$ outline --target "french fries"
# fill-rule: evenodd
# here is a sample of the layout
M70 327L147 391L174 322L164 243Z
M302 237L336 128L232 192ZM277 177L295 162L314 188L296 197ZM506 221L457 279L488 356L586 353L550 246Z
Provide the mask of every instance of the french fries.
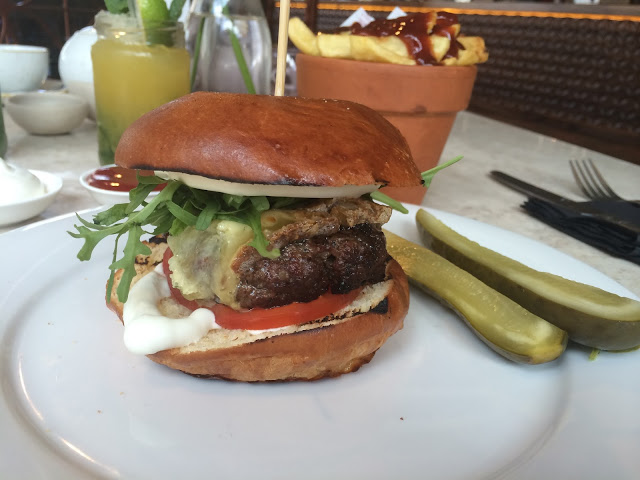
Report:
M303 53L310 55L321 56L316 36L299 17L292 17L289 22L288 29L288 33L289 37L299 50Z
M390 63L410 65L416 65L415 61L407 56L403 56L402 53L406 53L406 48L400 39L396 37L380 37L364 36L348 35L350 40L351 54L350 58L357 60L384 63ZM392 43L387 40L398 40L405 51L398 53L398 49L392 50L387 47ZM379 41L384 39L385 42Z
M289 22L289 37L295 46L303 53L317 56L406 65L414 65L418 63L411 55L404 41L396 35L384 36L353 35L348 32L314 34L299 17L292 17ZM481 37L460 35L460 24L455 24L450 27L453 39L461 45L456 56L445 57L451 48L451 39L447 36L434 34L435 13L428 18L426 29L429 34L429 53L436 64L451 66L467 66L485 62L489 58L484 41Z
M485 45L484 39L481 37L472 37L460 36L456 39L465 48L458 50L458 58L448 58L443 60L444 65L449 65L466 66L486 62L488 58L488 54Z
M334 34L321 34L316 37L316 42L321 56L333 58L352 58L351 52L350 39L350 35Z

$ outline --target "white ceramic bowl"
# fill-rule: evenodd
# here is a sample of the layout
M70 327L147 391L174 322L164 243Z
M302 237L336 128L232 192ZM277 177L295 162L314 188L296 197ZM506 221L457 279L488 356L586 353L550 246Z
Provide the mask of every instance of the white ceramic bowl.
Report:
M85 100L77 96L69 94L56 92L33 92L11 96L6 101L6 110L15 122L29 133L41 135L54 135L67 133L79 126L88 115L89 107Z
M101 166L84 172L79 178L80 183L90 194L96 201L102 205L112 205L122 203L129 203L129 191L117 191L98 188L89 184L88 180L90 177L96 170L116 166L114 165L108 165L106 166ZM160 192L154 191L150 193L149 198L155 196Z
M44 211L50 206L61 189L63 183L61 178L47 172L36 170L29 170L43 182L46 188L46 193L34 198L5 205L0 205L0 227L14 224L29 219L38 215Z
M49 52L47 48L34 46L20 45L0 45L0 90L4 93L27 92L36 90L40 88L47 76L49 69Z

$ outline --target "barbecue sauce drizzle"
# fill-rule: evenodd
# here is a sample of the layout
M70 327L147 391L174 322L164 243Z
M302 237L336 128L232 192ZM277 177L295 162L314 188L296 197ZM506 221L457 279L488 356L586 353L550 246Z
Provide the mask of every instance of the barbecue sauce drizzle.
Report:
M350 27L341 28L337 31L348 31L353 35L385 37L394 35L400 38L405 44L409 53L419 65L438 65L439 63L432 55L431 41L429 33L449 38L450 42L450 47L443 58L457 58L459 50L465 48L456 40L455 27L459 22L456 14L442 11L425 13L416 13L390 20L384 19L377 19L363 27L359 23L355 23ZM436 15L435 23L431 32L428 31L429 19Z

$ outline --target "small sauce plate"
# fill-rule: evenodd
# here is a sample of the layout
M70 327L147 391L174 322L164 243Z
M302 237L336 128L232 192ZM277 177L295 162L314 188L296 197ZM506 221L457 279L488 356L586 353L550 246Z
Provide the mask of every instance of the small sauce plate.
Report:
M136 171L115 165L108 165L95 168L87 171L82 174L79 179L80 183L91 195L97 202L103 205L111 205L121 203L129 203L129 191L137 186ZM150 194L148 198L152 197L158 194L159 190L155 190Z
M55 198L62 188L63 183L61 178L57 176L47 172L36 170L30 170L31 173L38 177L45 186L46 192L40 196L8 204L0 205L0 227L2 227L18 223L36 216L45 211L53 202Z

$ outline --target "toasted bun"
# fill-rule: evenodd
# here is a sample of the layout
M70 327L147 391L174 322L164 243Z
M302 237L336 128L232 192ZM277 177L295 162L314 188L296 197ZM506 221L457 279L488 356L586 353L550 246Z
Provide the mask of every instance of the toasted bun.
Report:
M345 101L204 92L196 92L159 107L138 119L122 135L115 156L115 162L122 167L185 173L238 183L281 185L338 187L356 185L418 186L422 184L420 173L412 159L408 144L398 130L379 114L365 106Z
M257 336L254 341L247 332L232 330L212 330L198 342L184 347L171 349L148 355L151 360L192 375L250 382L271 381L314 380L326 377L332 377L355 371L371 360L375 353L390 336L402 327L409 305L409 289L407 279L400 265L391 260L387 268L388 280L381 285L385 289L381 299L386 298L386 308L376 308L366 313L357 313L357 307L343 317L319 323L288 327L269 336ZM140 259L138 266L138 279L152 271L155 264L160 262L166 244L151 245L152 253L148 258ZM109 306L122 321L123 305L114 294L122 272L118 272Z

